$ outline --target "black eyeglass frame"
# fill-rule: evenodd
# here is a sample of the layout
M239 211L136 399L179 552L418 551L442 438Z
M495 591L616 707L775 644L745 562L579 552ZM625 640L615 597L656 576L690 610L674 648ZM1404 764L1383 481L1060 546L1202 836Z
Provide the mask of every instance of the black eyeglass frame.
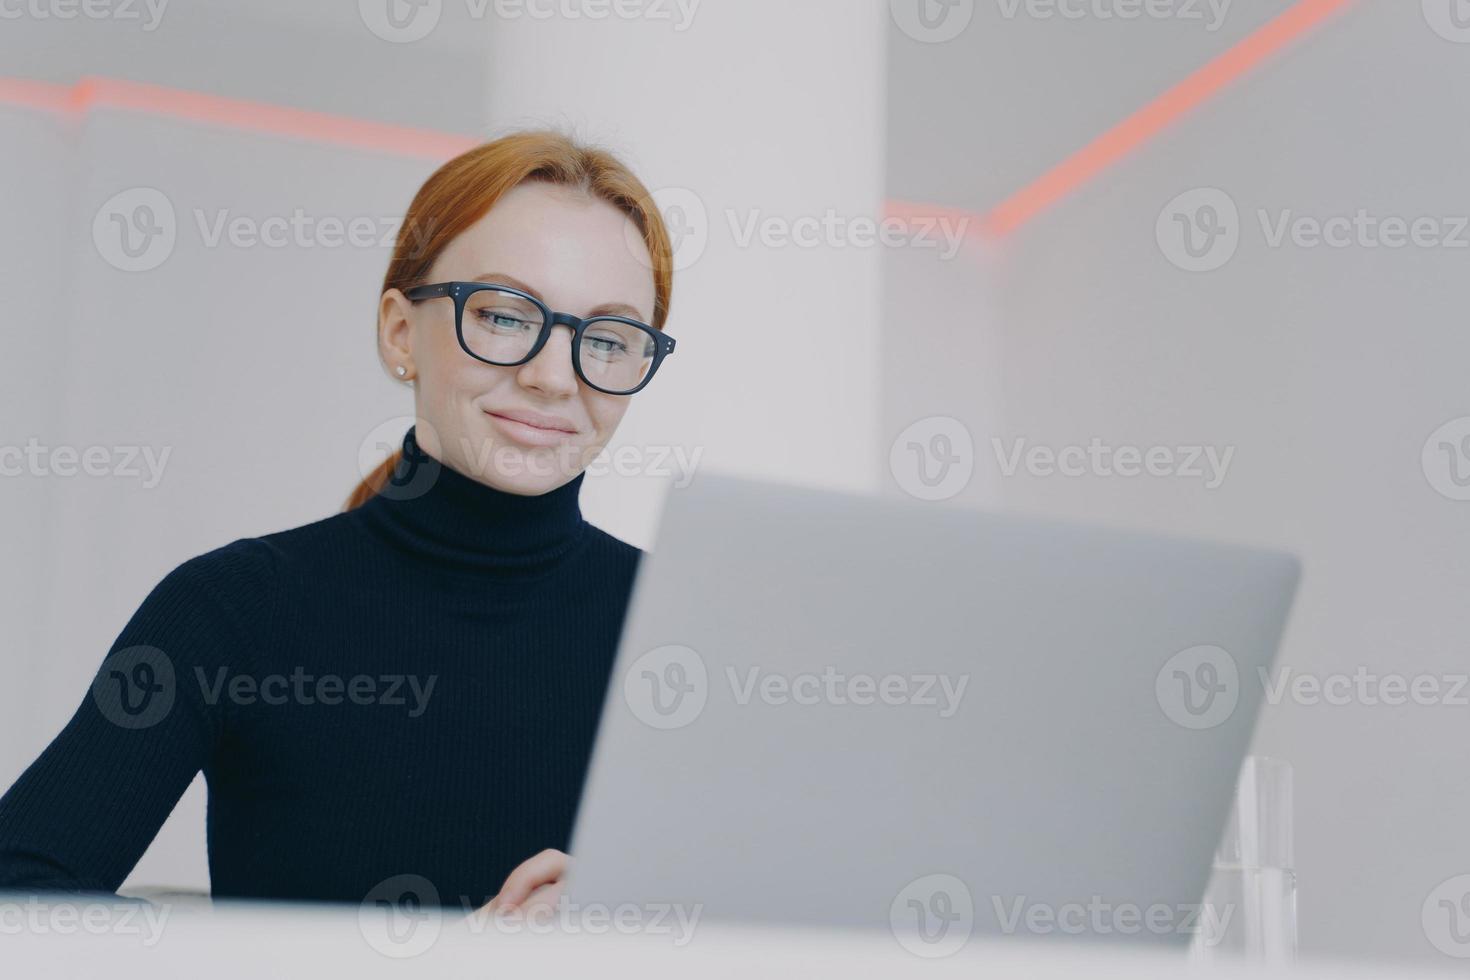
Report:
M561 324L572 329L571 359L575 373L582 382L597 391L614 395L632 395L646 387L656 373L664 358L674 351L676 339L639 320L615 315L601 315L583 319L567 313L554 311L535 296L514 287L492 283L473 281L449 281L415 286L404 291L405 297L412 302L448 296L455 302L455 329L459 344L466 354L482 362L502 366L516 366L532 361L544 347L554 328ZM523 299L537 307L543 316L542 330L525 357L513 362L492 361L475 353L466 342L463 331L463 313L470 295L483 290L493 290L510 294ZM641 329L653 338L655 345L653 360L645 376L635 388L625 391L615 391L604 388L589 380L583 372L579 360L581 342L587 326L600 321L613 321Z

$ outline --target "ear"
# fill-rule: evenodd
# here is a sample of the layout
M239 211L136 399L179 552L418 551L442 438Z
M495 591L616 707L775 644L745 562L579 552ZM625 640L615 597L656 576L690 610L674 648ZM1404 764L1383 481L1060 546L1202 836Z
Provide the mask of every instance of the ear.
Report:
M412 379L415 375L412 348L412 321L414 306L399 289L393 288L384 292L380 300L378 327L378 344L380 359L390 376L401 381ZM396 369L401 366L406 372L400 376Z

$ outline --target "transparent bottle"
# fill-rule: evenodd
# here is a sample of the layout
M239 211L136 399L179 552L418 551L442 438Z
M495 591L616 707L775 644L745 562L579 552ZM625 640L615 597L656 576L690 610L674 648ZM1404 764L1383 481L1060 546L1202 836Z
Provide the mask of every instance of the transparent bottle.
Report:
M1289 762L1262 756L1248 756L1242 767L1230 816L1218 848L1191 950L1194 960L1242 959L1269 964L1288 964L1294 961L1297 947L1297 889L1293 845L1293 773Z

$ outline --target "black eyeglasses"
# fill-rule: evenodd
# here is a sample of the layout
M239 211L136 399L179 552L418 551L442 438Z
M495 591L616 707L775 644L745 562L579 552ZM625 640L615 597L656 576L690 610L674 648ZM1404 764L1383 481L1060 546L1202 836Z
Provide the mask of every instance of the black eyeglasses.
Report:
M665 357L674 352L675 339L638 320L617 316L598 316L585 319L551 310L535 296L511 287L480 282L454 281L413 287L405 291L404 296L413 302L447 296L454 300L456 333L463 351L480 361L501 366L516 366L530 361L541 351L557 324L573 329L571 355L576 376L595 390L614 395L630 395L646 387Z

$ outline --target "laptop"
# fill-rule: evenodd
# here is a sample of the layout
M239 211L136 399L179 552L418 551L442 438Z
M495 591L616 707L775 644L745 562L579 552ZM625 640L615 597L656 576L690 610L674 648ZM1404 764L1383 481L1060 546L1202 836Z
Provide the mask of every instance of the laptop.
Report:
M1271 665L1299 577L1298 560L1284 553L974 510L957 504L839 493L703 474L668 496L654 547L639 569L575 827L567 897L572 907L674 908L701 921L885 929L920 955L946 955L977 934L1186 945L1211 914L1200 905L1262 696L1261 672Z

